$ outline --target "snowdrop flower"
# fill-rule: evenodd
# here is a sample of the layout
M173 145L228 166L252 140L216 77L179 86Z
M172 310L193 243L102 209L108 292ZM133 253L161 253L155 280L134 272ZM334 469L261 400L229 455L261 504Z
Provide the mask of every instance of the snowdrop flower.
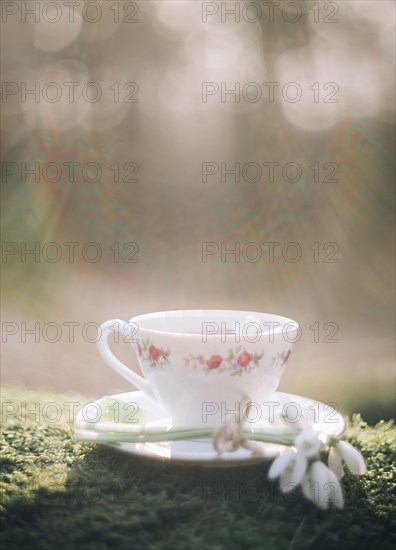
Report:
M321 442L319 439L319 434L311 428L309 428L300 432L296 437L294 441L294 446L298 451L302 453L308 458L312 458L318 454L321 446Z
M320 508L324 510L329 506L330 502L338 508L343 508L344 502L342 491L338 480L334 473L323 463L319 460L313 462L304 477L301 483L302 491L305 497L312 501Z
M280 478L280 482L281 490L285 493L289 492L295 488L302 480L306 471L308 464L308 460L304 453L293 450L295 449L290 449L276 458L273 462L268 473L269 480L270 479Z
M294 448L277 457L274 461L269 471L268 475L270 479L280 478L280 482L281 490L286 493L295 488L295 486L301 482L306 472L308 465L308 460L318 455L320 449L321 443L319 439L319 434L310 427L300 432L296 437L294 441Z
M293 431L285 434L283 430L275 429L275 433L280 437L284 436L284 444L293 446L274 460L268 472L268 478L272 480L279 478L282 493L288 493L301 484L302 493L306 498L312 501L322 510L326 510L330 504L340 509L344 507L344 498L339 480L343 475L343 461L354 474L363 474L367 471L364 460L360 453L348 443L338 440L335 436L331 436L317 432L308 424L308 417L306 416ZM266 454L262 444L265 439L260 442L242 438L243 428L243 422L227 422L216 431L213 437L213 446L218 453L235 451L241 446L251 450L254 454ZM320 461L321 446L330 447L328 461L329 467ZM248 407L252 404L246 395L241 403ZM282 422L285 427L285 417Z
M361 454L349 443L343 441L339 441L330 447L328 464L330 468L339 480L344 475L343 460L349 469L353 474L362 475L366 473L366 468L364 460Z

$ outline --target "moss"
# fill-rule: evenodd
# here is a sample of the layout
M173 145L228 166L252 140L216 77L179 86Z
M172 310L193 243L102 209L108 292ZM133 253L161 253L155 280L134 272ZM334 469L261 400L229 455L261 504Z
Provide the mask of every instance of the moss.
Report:
M286 497L278 492L277 485L267 482L267 464L223 469L177 465L125 455L110 448L73 442L69 402L86 403L83 398L9 388L3 391L3 426L1 442L1 507L3 548L11 549L81 549L94 550L168 549L230 550L244 548L253 549L374 549L391 548L395 541L395 525L393 504L395 464L395 435L393 422L382 422L371 428L357 415L350 420L346 438L361 451L367 462L368 474L361 478L347 474L343 482L346 498L346 510L319 511L296 492ZM50 402L58 404L61 418L51 421L58 407L47 407ZM28 412L35 407L39 415L24 414L23 402Z

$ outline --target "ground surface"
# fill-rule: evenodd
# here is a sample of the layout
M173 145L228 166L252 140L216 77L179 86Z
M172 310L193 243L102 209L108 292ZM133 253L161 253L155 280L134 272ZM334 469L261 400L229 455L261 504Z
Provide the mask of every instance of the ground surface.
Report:
M73 442L69 402L85 403L81 397L61 395L8 388L3 391L3 429L1 444L1 504L3 548L38 550L68 549L117 550L146 549L250 549L382 549L394 547L395 539L395 521L393 504L395 463L395 435L393 422L389 422L370 427L357 416L349 425L346 438L363 452L369 472L362 479L346 475L343 483L346 499L345 510L320 511L296 494L285 497L279 494L277 486L267 483L265 464L223 470L175 465L128 456L101 446ZM52 421L62 409L62 418Z

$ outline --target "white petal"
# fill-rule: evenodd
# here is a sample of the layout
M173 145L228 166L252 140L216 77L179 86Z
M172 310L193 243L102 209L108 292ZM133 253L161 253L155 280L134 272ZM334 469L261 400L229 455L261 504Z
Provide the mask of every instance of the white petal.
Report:
M341 440L337 445L337 448L342 458L345 462L349 469L353 474L362 475L366 473L366 466L363 458L361 454L350 444Z
M341 456L338 450L335 446L331 446L328 459L329 468L331 469L338 479L342 478L344 474L344 471Z
M296 486L292 481L292 476L293 472L291 468L288 468L280 474L280 488L283 493L287 493L293 490Z
M318 453L320 449L321 443L318 438L319 434L311 428L299 432L294 441L294 445L297 450L304 453L308 457L312 458Z
M305 455L301 453L296 453L296 459L294 464L293 471L292 482L298 484L300 483L306 471L308 463L307 459Z
M327 495L330 502L336 507L342 509L344 506L344 499L342 489L340 484L336 476L332 471L328 469Z
M311 468L309 468L309 469L304 476L301 482L302 492L305 497L310 500L314 500L313 495L313 489L314 489L311 476Z
M329 506L330 502L337 507L342 508L343 506L343 497L341 487L337 478L333 472L324 464L319 461L315 461L311 467L311 475L313 482L315 493L315 497L314 501L321 509L325 509Z
M328 468L320 461L315 461L311 467L311 477L314 487L314 499L312 499L318 507L324 510L328 507L328 502L326 498L326 492L325 487L328 480Z
M281 474L280 479L280 484L282 492L287 493L293 490L301 481L306 471L308 462L306 457L301 453L294 453L294 461L291 462L286 470Z
M290 463L294 458L296 454L295 450L290 449L277 457L273 462L269 470L268 475L269 479L274 479L280 476L282 472L286 470Z

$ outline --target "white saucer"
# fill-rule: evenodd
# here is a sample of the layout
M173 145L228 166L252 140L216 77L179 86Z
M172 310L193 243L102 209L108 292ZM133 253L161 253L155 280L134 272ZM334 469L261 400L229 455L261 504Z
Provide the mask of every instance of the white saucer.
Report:
M284 446L275 444L265 443L265 454L258 456L245 449L219 455L215 451L210 440L203 440L151 443L132 443L112 444L111 446L129 454L166 461L179 462L212 466L235 466L245 464L252 464L267 460L271 460L285 450ZM313 424L314 429L325 434L333 434L338 437L344 433L346 425L342 415L331 406L306 397L288 393L274 392L271 397L266 399L264 403L273 403L275 412L280 412L285 405L289 405L288 410L289 417L294 417L302 411ZM162 407L146 397L142 391L136 391L110 396L126 404L134 404L140 410L145 410L147 414L146 426L158 426L171 427L171 421ZM87 420L96 418L98 409L102 403L102 398L94 402L89 403L78 412L75 423L75 428L82 437L86 433L84 426ZM255 427L268 429L273 427L269 420L263 418L255 423ZM262 409L269 411L269 406Z

